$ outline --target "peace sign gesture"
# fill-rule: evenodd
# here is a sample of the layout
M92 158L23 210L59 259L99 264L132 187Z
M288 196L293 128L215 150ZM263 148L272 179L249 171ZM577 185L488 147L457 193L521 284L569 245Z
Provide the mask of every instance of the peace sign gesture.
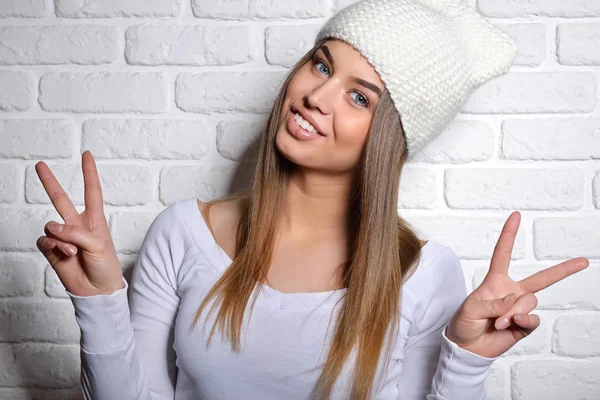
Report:
M40 161L35 166L36 172L53 205L65 222L65 225L50 221L43 227L46 235L37 239L37 247L45 256L67 290L75 295L82 296L109 294L124 287L122 280L122 271L116 254L103 209L103 200L100 182L93 156L88 150L82 154L82 165L85 193L85 210L80 214L47 165ZM74 249L76 253L70 253L69 249Z
M512 212L503 228L493 254L489 270L480 286L475 289L463 302L449 323L446 334L448 338L464 349L484 357L493 358L501 355L538 327L540 323L539 315L529 314L537 305L535 293L589 266L589 261L584 258L572 259L546 269L518 282L513 281L508 275L508 270L515 239L520 222L520 212Z

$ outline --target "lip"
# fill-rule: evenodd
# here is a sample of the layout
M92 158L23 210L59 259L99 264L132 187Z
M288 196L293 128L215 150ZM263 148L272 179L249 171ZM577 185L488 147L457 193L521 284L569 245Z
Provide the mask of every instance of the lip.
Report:
M287 130L298 140L304 141L321 140L325 140L325 136L319 134L315 132L309 132L302 128L297 122L294 117L294 113L290 112L289 111L287 121Z
M297 108L293 105L292 105L290 109L293 114L294 112L294 115L297 111L301 116L301 117L312 125L317 131L319 135L324 136L328 136L314 120L314 119L309 116L305 111Z

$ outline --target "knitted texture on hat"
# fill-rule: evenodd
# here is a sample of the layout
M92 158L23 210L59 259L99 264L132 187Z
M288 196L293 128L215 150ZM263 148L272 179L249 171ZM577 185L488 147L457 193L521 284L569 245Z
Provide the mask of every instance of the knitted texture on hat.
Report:
M326 38L340 39L350 44L366 58L378 73L400 115L406 138L408 150L408 159L412 159L417 151L442 132L461 109L472 91L488 80L506 73L512 64L518 50L516 42L506 33L494 26L462 0L362 0L341 10L326 22L317 35L315 43Z

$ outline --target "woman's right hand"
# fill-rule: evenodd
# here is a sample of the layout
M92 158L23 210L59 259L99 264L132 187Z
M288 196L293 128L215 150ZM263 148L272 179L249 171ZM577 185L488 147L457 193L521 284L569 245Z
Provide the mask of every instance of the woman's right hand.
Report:
M51 221L44 226L45 235L37 239L37 247L45 256L66 289L71 293L78 296L107 295L125 287L120 263L117 256L104 213L102 192L95 162L91 152L85 151L82 155L82 168L84 181L85 203L85 210L80 214L47 165L40 161L35 166L36 172L53 205L64 221L64 225ZM75 248L76 255L69 255L68 248ZM61 232L54 227L63 227Z

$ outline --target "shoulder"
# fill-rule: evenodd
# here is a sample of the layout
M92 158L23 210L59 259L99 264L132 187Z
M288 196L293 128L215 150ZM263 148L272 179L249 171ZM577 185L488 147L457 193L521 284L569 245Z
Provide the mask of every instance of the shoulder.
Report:
M458 256L451 248L437 242L430 240L422 247L418 264L414 272L407 281L413 285L425 283L426 281L433 282L439 282L445 274L450 272L458 266L460 267L460 261Z
M233 260L236 247L237 229L242 213L242 203L240 199L232 199L234 200L220 201L212 204L209 209L206 202L197 201L197 206L204 220L214 239L217 243L228 255Z
M199 211L209 227L213 230L221 231L227 227L231 228L231 226L238 224L242 212L241 201L237 199L234 200L220 201L211 205L209 210L207 206L207 202L203 202L199 200L196 201Z
M423 313L427 311L439 313L454 312L466 297L466 283L459 257L451 248L430 240L426 246L422 248L420 261L414 273L406 281L403 289L411 298L417 313Z
M145 241L150 241L155 245L161 244L164 245L171 245L182 242L189 244L190 228L190 224L194 216L190 214L194 211L195 203L195 199L187 199L174 202L164 208L155 214L154 218L150 220L148 229L146 234Z
M189 221L192 212L194 211L193 206L195 199L185 199L176 201L167 206L161 211L156 216L151 225L171 229L177 227L184 228L183 221Z

